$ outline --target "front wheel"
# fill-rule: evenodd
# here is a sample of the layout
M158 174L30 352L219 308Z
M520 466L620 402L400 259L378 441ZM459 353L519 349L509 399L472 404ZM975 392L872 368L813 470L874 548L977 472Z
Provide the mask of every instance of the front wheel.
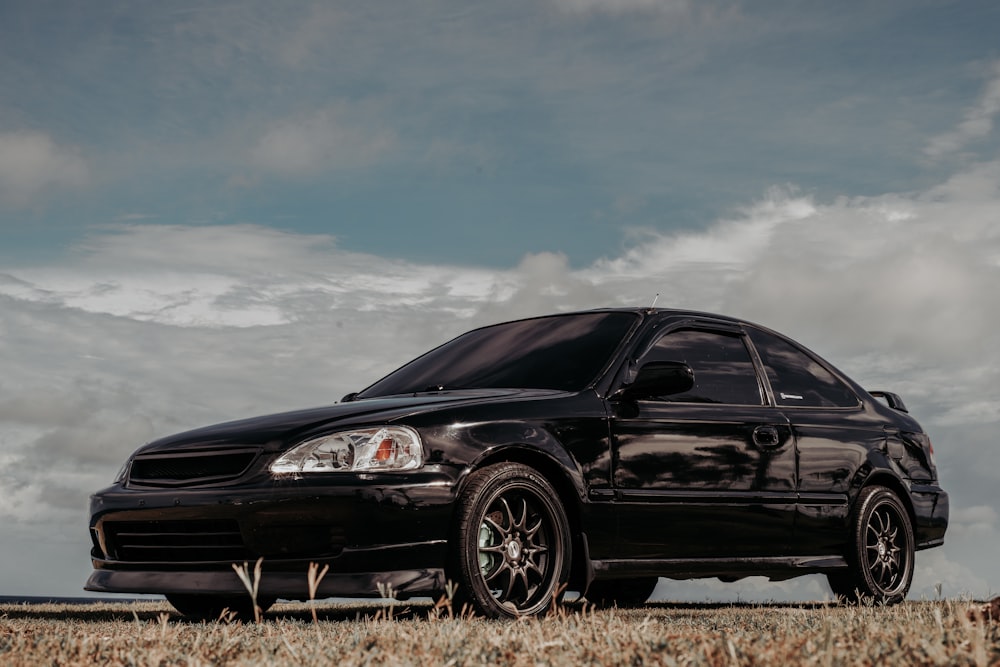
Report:
M827 575L833 593L849 602L868 599L877 604L894 604L904 600L911 584L914 567L914 536L908 512L896 495L886 487L874 486L862 490L856 504L857 510L853 528L851 551L847 554L851 570Z
M473 472L459 498L453 557L453 574L457 580L459 601L467 603L479 614L492 618L514 617L539 614L548 609L563 583L569 579L571 560L571 541L568 520L556 492L549 482L533 468L517 463L501 463Z

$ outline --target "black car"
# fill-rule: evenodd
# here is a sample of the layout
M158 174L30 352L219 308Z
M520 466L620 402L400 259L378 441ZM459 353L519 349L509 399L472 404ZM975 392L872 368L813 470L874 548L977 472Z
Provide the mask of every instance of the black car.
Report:
M780 334L747 322L712 314L660 309L607 309L520 320L473 330L420 357L337 405L211 426L151 442L134 453L112 486L92 496L93 569L87 591L164 594L183 613L205 615L242 607L249 598L232 565L262 560L257 604L311 597L306 574L311 563L330 566L315 596L439 596L447 590L482 615L500 617L542 613L562 590L578 591L594 602L628 604L646 600L659 577L736 579L757 574L776 580L823 572L837 596L891 604L905 598L912 580L915 551L942 544L948 518L948 496L939 486L931 442L894 393L866 391L821 358Z

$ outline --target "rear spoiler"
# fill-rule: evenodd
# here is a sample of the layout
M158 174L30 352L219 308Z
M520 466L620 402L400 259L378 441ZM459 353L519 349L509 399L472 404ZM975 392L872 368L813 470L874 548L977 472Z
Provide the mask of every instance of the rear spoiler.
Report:
M901 412L908 413L908 410L900 396L894 393L886 391L874 390L876 391L868 391L874 397L884 399L890 408L894 409Z

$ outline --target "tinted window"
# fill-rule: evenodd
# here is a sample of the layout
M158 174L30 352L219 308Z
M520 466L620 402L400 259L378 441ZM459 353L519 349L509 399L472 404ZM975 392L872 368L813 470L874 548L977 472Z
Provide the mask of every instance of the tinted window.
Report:
M534 388L580 391L593 382L638 318L634 313L615 312L611 313L589 313L533 319L502 324L469 332L420 357L360 393L360 398L420 392L439 388Z
M854 392L811 356L785 340L758 330L750 329L750 336L762 360L777 403L786 406L837 407L856 407L859 402Z
M694 370L695 385L689 392L662 397L661 400L676 402L692 402L758 405L763 403L762 396L751 357L741 336L699 330L682 330L666 334L644 355L640 363L651 361L677 361L686 363Z

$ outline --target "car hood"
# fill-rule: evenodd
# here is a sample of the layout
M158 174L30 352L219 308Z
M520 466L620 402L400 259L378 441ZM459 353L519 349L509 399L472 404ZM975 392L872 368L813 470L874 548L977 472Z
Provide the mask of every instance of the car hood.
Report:
M315 408L262 416L203 427L156 440L140 448L137 453L149 453L182 448L187 449L266 445L277 450L289 445L298 435L327 426L334 428L338 425L349 426L364 423L391 423L403 417L462 405L559 395L564 393L551 390L523 389L479 389L475 390L457 390L367 399Z

